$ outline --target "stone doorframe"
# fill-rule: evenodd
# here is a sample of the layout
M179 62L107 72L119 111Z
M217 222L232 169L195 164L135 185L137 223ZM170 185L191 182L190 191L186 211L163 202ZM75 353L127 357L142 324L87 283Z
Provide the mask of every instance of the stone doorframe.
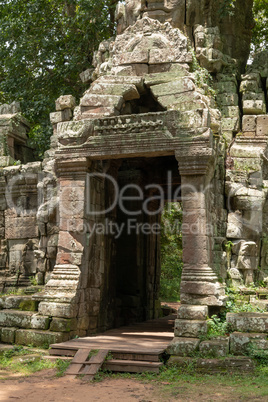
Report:
M181 284L181 304L200 306L221 306L223 302L224 290L213 270L212 246L213 234L208 231L210 223L209 192L205 190L213 178L216 158L213 141L213 134L209 126L209 111L205 109L189 112L193 115L196 114L203 126L198 129L194 128L196 122L191 126L189 118L185 121L185 115L177 111L173 111L140 115L122 116L75 122L61 123L58 136L58 149L55 154L59 187L59 240L56 266L42 296L42 301L38 307L41 314L43 307L53 315L53 308L62 309L62 317L78 317L78 328L86 330L90 327L85 314L80 310L83 303L83 290L89 274L89 263L87 253L90 241L88 233L81 234L78 229L88 222L85 212L86 177L92 167L93 160L101 160L138 157L154 157L174 154L178 162L182 183L183 225L183 261L184 265ZM96 294L90 296L98 304L100 297L96 288ZM70 216L69 209L64 207L73 204L73 212ZM180 318L188 319L187 314ZM100 179L99 187L104 185ZM192 231L193 226L198 229Z

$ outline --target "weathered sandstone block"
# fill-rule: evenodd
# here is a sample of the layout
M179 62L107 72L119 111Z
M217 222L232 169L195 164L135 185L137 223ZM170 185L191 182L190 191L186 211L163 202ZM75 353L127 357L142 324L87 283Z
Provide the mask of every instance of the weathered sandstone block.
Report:
M75 317L76 313L76 308L78 307L71 304L64 303L48 302L41 302L39 305L39 313L43 315L56 317L65 318L70 318Z
M242 355L246 353L249 353L252 346L257 349L262 350L267 350L268 352L268 346L267 335L263 333L247 333L235 332L230 335L230 353L234 354L235 355Z
M229 353L229 338L219 338L215 339L211 339L206 341L201 342L199 346L199 349L202 354L211 357L224 357L228 355Z
M264 333L268 332L268 313L227 313L227 323L229 324L233 331L249 332Z
M175 337L179 337L196 338L202 335L206 335L207 331L207 322L202 320L184 320L178 319L176 320L175 321L175 332L174 330Z
M67 109L72 109L75 107L76 103L75 98L71 95L62 95L55 101L56 105L56 111L61 111Z
M208 307L206 306L197 306L185 305L181 305L179 308L177 317L178 319L195 320L206 320L208 315Z
M69 334L60 332L56 332L32 330L28 330L20 329L22 330L17 330L15 336L15 340L16 344L24 345L28 345L30 344L34 346L38 346L43 347L54 343L58 343L63 342L69 339Z
M198 346L200 343L200 339L196 338L176 337L175 337L168 346L167 351L170 355L181 356L188 356L192 353L198 350Z

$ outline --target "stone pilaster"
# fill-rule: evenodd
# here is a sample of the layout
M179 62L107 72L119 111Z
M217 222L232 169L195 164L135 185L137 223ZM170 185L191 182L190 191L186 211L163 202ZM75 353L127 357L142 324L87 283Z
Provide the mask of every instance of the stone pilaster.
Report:
M66 159L57 161L58 190L59 198L59 232L58 251L56 260L56 264L49 280L45 287L44 292L35 296L42 302L39 305L39 311L45 312L56 317L77 317L79 305L79 300L78 290L81 277L81 273L85 264L84 257L84 251L87 239L86 231L83 230L85 218L86 176L89 170L89 161L85 158L80 158L75 160Z
M223 305L224 290L212 268L212 241L213 231L211 227L209 205L210 183L213 175L215 158L213 149L208 141L201 142L195 141L184 144L175 154L178 161L181 178L181 194L183 209L182 233L183 237L183 269L181 283L181 306L178 312L178 317L175 321L174 338L170 346L170 352L180 355L196 349L199 342L199 337L207 334L207 326L208 306L219 306Z
M213 232L210 217L209 203L210 185L211 178L214 170L214 153L212 148L204 148L189 146L176 152L182 182L181 189L181 193L183 208L183 223L182 227L183 241L183 261L184 265L181 284L181 299L182 303L191 305L222 306L223 302L224 291L218 281L218 279L212 268L213 259L212 252Z

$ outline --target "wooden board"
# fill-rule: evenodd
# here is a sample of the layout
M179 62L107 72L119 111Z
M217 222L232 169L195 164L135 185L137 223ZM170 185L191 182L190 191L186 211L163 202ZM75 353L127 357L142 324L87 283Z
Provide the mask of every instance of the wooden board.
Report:
M98 335L75 339L69 341L51 345L52 349L77 350L81 348L87 348L99 350L104 349L110 350L111 352L151 354L161 354L167 347L170 342L174 337L174 321L177 315L173 315L157 319L135 324L110 330Z
M130 337L114 337L104 336L88 337L69 341L59 344L51 345L52 349L55 347L59 349L62 347L64 349L73 349L77 350L83 348L89 348L97 350L103 349L107 349L111 351L115 351L135 353L137 352L150 354L150 352L156 353L156 351L164 351L175 335L173 333L170 338L164 341L154 341L151 339L146 339Z
M133 360L155 362L159 362L159 357L162 353L150 354L132 353L114 352L113 350L112 355L114 359L125 360Z
M73 377L74 379L76 375L84 375L83 380L92 380L102 366L109 352L108 350L100 350L97 354L93 356L88 360L89 355L91 350L89 349L79 349L75 355L70 365L65 374Z
M103 363L107 356L109 352L108 350L100 350L96 355L92 356L88 363L91 364L98 365Z
M75 355L70 366L68 368L65 373L67 375L71 375L75 376L79 374L84 365L84 363L87 359L91 350L89 349L79 349Z
M65 349L53 347L50 349L49 350L49 354L52 356L63 356L72 357L76 354L76 350L74 349Z
M144 371L159 373L159 369L163 364L164 363L147 362L141 361L119 360L108 360L104 363L103 367L108 370L112 371L121 372L128 372L137 373L146 372Z
M85 380L87 381L95 379L94 378L94 377L102 366L109 352L108 350L100 350L97 355L91 357L91 358L83 371L83 374L85 374L84 379Z
M83 348L87 348L92 345L91 338L80 338L84 341L78 344L72 341L68 341L61 344L52 344L50 351L54 350L55 347L60 356L63 349L62 355L64 355L66 349L71 351L74 356L77 350ZM165 352L165 348L153 348L151 344L151 349L147 349L146 351L141 347L137 344L135 348L129 347L128 346L120 348L119 350L118 345L114 345L111 349L107 348L113 353L124 353L128 354L137 353L149 355L157 355L161 354ZM104 350L106 344L104 340L103 342L99 343L94 343L94 348L91 349L100 350ZM168 343L165 345L168 346ZM98 348L95 347L98 346Z

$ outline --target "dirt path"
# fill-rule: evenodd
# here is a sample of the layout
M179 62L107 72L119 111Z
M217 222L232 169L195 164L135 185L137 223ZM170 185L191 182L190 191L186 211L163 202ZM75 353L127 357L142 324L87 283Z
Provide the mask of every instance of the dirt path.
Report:
M243 390L236 390L236 386L217 384L214 382L192 384L188 381L181 382L173 385L171 390L169 382L161 382L157 384L156 382L144 383L134 379L116 378L109 378L97 383L85 383L79 379L71 380L67 376L60 378L55 378L55 370L45 370L29 377L21 377L18 375L0 371L0 377L9 379L0 380L0 402L7 402L15 401L24 402L122 402L211 402L267 402L267 396L256 395L255 392L247 392L247 387ZM256 391L260 387L256 385Z
M113 402L117 401L130 402L142 402L157 401L153 395L154 391L152 384L143 384L137 381L129 379L108 379L99 383L85 383L78 379L74 380L69 380L67 376L60 378L54 378L55 374L54 370L49 370L30 377L23 378L19 378L13 375L7 380L0 380L0 402L18 401L23 402L61 402L65 401L76 402L86 402L90 401Z

